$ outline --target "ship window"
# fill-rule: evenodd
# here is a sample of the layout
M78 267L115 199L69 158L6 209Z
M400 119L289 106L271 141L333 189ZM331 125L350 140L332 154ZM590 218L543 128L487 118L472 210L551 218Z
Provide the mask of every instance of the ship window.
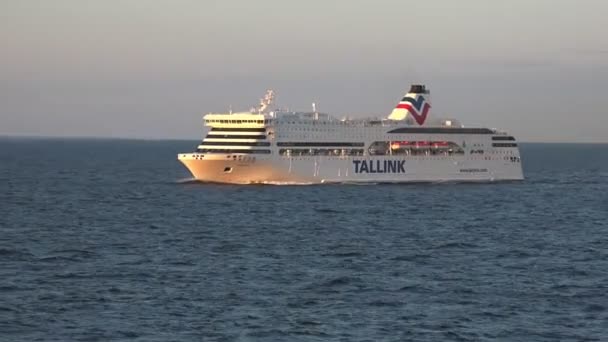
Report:
M460 155L464 154L464 150L454 142L442 141L376 141L369 146L368 151L369 155L410 155L414 156L423 155L434 155L438 156L445 155Z
M212 127L211 131L216 131L235 132L265 132L265 128L244 128L238 127L239 128L228 127L230 128L224 127Z
M381 141L377 141L373 143L372 143L368 149L369 154L372 155L385 155L390 154L389 151L389 142Z
M404 127L391 130L387 133L404 133L437 134L491 134L495 132L490 129L486 128L467 128L445 127Z
M336 149L314 148L295 148L293 149L279 149L279 155L284 156L327 156L331 157L350 156L364 155L364 149Z
M253 142L244 142L224 141L202 141L200 145L221 146L270 146L270 142L259 141Z
M227 149L205 148L200 148L196 151L202 153L209 153L232 154L271 154L271 150L259 149L261 150L255 149L256 150L250 149Z
M494 141L515 141L515 138L511 136L493 136L492 139Z
M282 146L289 147L287 146L298 147L303 147L305 146L316 147L363 147L365 143L361 142L277 142L277 146Z
M232 135L210 132L206 137L207 138L220 139L251 139L262 140L266 139L266 135L263 134L259 135L242 135L238 134Z

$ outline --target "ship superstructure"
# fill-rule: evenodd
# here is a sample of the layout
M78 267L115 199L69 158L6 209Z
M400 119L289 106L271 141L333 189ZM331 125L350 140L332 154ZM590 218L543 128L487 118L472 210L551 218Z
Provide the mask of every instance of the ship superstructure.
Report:
M204 115L204 124L209 131L195 152L178 154L178 158L190 171L195 179L202 181L228 183L305 183L380 182L494 181L523 179L520 154L515 138L507 133L487 128L467 128L454 119L438 119L431 117L430 91L423 85L413 85L387 118L373 119L338 119L324 113L317 112L313 105L313 112L268 111L274 98L274 91L268 91L258 106L247 112Z

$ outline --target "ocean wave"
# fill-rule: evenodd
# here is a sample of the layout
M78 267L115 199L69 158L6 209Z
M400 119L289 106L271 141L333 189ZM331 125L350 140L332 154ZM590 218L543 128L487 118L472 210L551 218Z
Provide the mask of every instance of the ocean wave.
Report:
M258 182L250 183L251 184L273 185L282 186L288 185L286 186L299 185L297 186L306 185L317 185L320 183L308 182L287 181L265 181L261 182Z
M185 178L176 180L175 183L178 184L191 184L202 183L194 178L190 177L191 178Z

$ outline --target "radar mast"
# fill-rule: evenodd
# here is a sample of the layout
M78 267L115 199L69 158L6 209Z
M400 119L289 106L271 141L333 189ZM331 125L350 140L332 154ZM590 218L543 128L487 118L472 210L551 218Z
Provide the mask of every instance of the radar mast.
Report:
M263 98L260 99L260 102L257 108L254 107L250 109L252 113L257 113L259 114L264 113L273 102L275 97L275 93L272 89L268 89L265 94Z

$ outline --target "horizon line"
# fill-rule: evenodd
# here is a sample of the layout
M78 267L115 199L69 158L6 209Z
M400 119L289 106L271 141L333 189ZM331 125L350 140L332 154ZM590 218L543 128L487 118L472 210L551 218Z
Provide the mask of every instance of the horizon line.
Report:
M5 140L12 139L19 140L17 139L30 140L119 140L142 141L196 141L202 138L196 139L166 137L160 138L136 137L126 137L120 136L116 137L112 136L77 135L68 135L64 136L56 135L44 135L22 134L8 134L0 133L0 139ZM532 144L608 144L608 141L534 141L518 140L517 143Z

